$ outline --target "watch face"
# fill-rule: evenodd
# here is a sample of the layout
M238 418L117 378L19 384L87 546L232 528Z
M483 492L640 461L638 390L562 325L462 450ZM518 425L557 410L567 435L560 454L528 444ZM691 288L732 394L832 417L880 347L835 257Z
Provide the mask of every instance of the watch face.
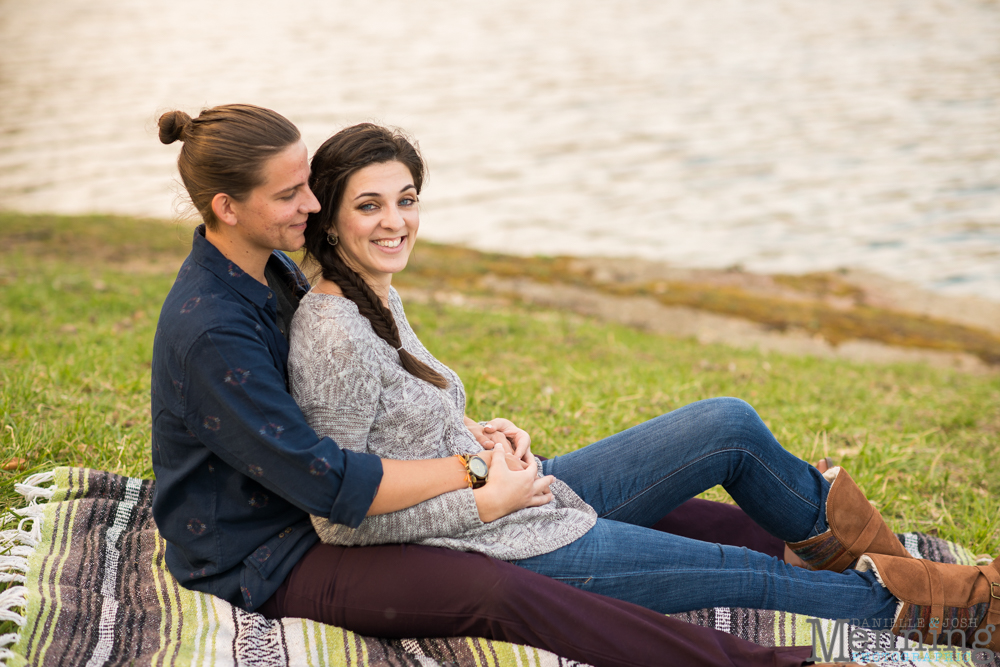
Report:
M470 472L477 477L484 478L488 475L488 468L484 460L478 457L472 457L468 464Z

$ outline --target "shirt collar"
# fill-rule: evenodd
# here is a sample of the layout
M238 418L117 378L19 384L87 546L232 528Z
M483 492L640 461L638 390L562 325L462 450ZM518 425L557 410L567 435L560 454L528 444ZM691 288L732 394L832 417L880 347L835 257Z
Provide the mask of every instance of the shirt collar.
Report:
M194 261L214 274L238 293L259 308L264 308L269 299L273 301L273 295L271 289L248 274L234 262L230 261L210 242L205 237L205 225L201 224L195 229L194 233L191 256Z

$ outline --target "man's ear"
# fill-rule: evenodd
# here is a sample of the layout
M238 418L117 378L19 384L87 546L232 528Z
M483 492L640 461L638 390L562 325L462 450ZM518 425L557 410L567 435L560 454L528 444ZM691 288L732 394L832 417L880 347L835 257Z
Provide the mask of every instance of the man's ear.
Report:
M211 204L212 209L216 217L221 223L232 227L236 225L238 221L235 207L237 203L232 197L224 193L217 193L213 198Z

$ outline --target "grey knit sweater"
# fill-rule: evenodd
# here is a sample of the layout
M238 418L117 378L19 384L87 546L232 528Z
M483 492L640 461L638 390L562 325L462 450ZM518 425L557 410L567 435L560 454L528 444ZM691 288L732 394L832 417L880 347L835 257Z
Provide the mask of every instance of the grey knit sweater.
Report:
M401 365L396 350L379 338L351 300L341 297L311 292L301 302L291 326L289 368L291 391L312 427L322 436L330 436L343 448L401 460L443 457L459 453L473 453L483 450L463 423L466 398L460 378L425 349L408 324L397 292L391 288L389 302L405 349L443 375L449 382L448 389L439 389L409 374ZM323 542L342 545L368 545L388 543L417 543L483 553L503 560L517 560L553 551L581 537L596 523L596 513L565 484L557 480L550 484L554 499L544 506L523 509L489 523L480 521L472 489L449 492L405 510L366 518L356 530L330 521L314 515L312 522Z

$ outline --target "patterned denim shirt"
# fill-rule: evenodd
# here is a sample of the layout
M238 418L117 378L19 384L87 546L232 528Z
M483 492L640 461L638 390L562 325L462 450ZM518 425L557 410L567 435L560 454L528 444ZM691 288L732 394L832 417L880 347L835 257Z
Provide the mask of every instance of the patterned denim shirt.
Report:
M255 609L271 596L305 552L318 541L308 515L328 516L331 522L356 527L362 522L381 482L382 466L379 457L340 449L332 439L315 435L288 391L286 369L288 345L279 328L275 293L232 263L205 239L203 226L195 232L192 251L183 264L162 309L153 348L152 375L152 461L157 483L152 509L159 531L167 542L166 565L183 586L215 595L247 610ZM304 277L289 258L276 250L269 259L268 269L286 277L296 298L309 289Z

